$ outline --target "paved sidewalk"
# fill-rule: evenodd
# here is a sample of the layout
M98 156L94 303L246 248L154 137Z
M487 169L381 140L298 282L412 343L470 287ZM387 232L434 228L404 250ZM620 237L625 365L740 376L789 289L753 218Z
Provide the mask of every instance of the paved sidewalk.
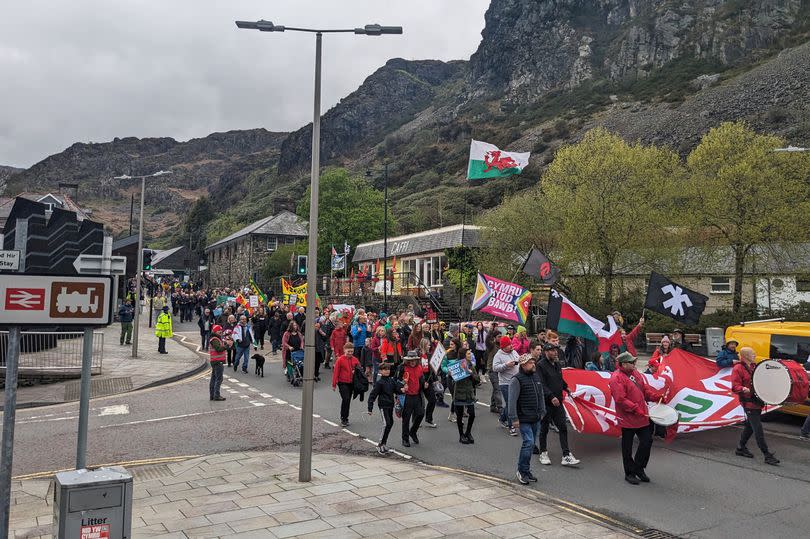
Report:
M575 511L546 499L530 489L384 456L373 458L350 455L314 455L312 483L297 483L298 454L258 452L213 455L175 463L131 468L134 478L133 537L209 538L370 537L450 537L619 538L632 536L601 524ZM51 536L53 486L48 478L13 482L11 521L11 537Z
M157 352L157 339L154 335L154 328L149 328L145 320L140 326L138 358L131 358L131 346L120 346L120 323L115 323L103 329L104 335L104 346L102 362L102 374L92 376L94 387L92 397L121 393L179 379L194 372L202 366L207 365L207 356L199 354L178 341L179 337L167 342L168 355L162 355ZM47 405L78 400L78 390L79 378L53 383L18 387L17 396L17 407L27 407ZM194 340L192 348L196 349L197 342Z

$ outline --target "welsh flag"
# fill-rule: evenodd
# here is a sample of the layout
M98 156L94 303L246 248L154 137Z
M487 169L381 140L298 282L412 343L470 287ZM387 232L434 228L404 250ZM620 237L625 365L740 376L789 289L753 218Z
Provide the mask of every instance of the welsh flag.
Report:
M598 340L597 335L604 330L604 323L593 317L556 290L552 289L549 296L547 320L547 327L559 332L592 340Z
M518 153L502 151L492 144L480 141L472 140L471 144L467 180L497 178L520 174L529 161L530 153Z

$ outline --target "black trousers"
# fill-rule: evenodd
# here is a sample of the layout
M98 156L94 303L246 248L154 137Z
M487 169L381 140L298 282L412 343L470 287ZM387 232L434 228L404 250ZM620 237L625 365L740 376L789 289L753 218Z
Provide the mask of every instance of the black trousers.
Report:
M380 445L386 445L389 435L394 423L393 414L393 407L383 407L379 409L383 420L382 433L380 440Z
M426 395L427 403L425 411L425 420L430 423L433 423L433 414L436 406L437 398L436 394L431 383L430 386L426 391Z
M739 447L744 448L751 437L753 435L758 446L764 455L770 454L767 444L764 437L764 432L761 423L761 409L749 409L745 408L746 420L744 428L739 441Z
M257 330L256 337L257 343L260 344L262 350L264 348L266 331L268 331L263 327L259 327Z
M424 417L424 408L421 393L414 395L405 395L404 404L402 411L402 436L403 440L407 439L411 436L415 436L419 428Z
M158 337L158 351L161 352L166 352L166 338L162 337Z
M323 362L323 352L319 351L316 350L315 359L315 368L314 375L316 378L320 377L320 369Z
M559 437L561 449L564 457L570 453L568 442L568 438L566 416L562 403L558 407L546 401L547 412L541 421L540 430L538 438L538 445L541 452L547 451L547 439L550 423L553 422L557 427L559 431Z
M634 474L638 472L643 472L649 461L652 443L653 439L652 435L653 429L651 424L641 428L622 428L622 439L621 444L624 469L625 475ZM632 453L634 437L638 437L639 442L635 455L634 457Z
M234 354L234 349L232 348L228 348L226 352L226 354L227 366L231 366L233 362Z
M470 404L468 405L454 405L457 422L458 431L460 436L468 436L471 434L472 428L475 418L475 404ZM468 416L468 421L465 432L463 422L465 409L467 410Z
M346 383L338 382L338 389L341 399L340 417L342 421L348 421L353 390L353 383Z

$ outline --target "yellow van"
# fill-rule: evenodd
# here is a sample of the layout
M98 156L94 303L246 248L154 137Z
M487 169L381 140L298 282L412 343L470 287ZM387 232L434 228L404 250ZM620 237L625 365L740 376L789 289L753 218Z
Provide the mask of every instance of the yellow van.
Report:
M745 346L751 347L755 352L757 362L767 359L787 359L794 360L803 366L810 358L810 322L787 322L782 319L744 322L739 325L729 326L724 333L726 342L733 339L739 342L739 348ZM802 405L792 405L784 407L781 411L795 415L806 416L810 413L810 399Z

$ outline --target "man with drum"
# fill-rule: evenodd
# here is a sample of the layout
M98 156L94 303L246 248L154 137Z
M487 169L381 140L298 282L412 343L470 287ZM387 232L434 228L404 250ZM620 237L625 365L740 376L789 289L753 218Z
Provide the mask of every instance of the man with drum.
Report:
M752 380L755 367L755 351L749 347L744 347L739 350L740 362L734 365L731 376L732 392L738 395L746 416L745 425L735 452L739 456L750 458L754 456L746 446L753 433L757 444L765 458L765 463L771 465L778 465L780 461L770 452L766 443L761 422L762 402L754 393Z
M647 402L662 399L662 391L655 390L647 383L645 378L635 367L637 358L628 352L624 352L617 357L618 369L612 373L609 385L612 397L615 401L618 423L622 430L622 455L626 482L636 486L641 482L649 482L650 478L646 474L645 469L648 463L653 439L653 428L650 420ZM634 437L638 437L639 443L634 457L632 453Z

